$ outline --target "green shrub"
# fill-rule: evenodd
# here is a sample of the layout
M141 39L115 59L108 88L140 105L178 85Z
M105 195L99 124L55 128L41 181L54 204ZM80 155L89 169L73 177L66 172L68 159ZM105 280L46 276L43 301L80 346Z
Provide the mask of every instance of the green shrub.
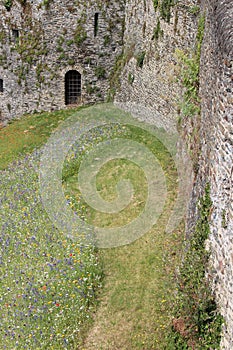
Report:
M171 7L174 5L173 0L162 0L160 6L160 12L161 18L165 20L165 21L169 23L170 22L171 14Z
M106 72L104 68L100 66L99 66L95 68L95 74L98 79L105 78L105 76Z
M146 53L145 51L138 53L138 55L136 57L137 63L137 67L138 67L142 68L143 66Z
M158 6L158 0L153 0L153 3L155 11L157 10Z
M109 35L105 35L104 38L104 46L105 46L109 45L111 41L111 37Z
M128 76L128 81L130 85L132 85L134 81L134 75L131 73L129 73Z
M206 277L206 271L209 261L209 254L205 248L205 244L210 232L209 221L212 204L210 197L210 187L208 183L205 190L204 196L200 199L198 208L199 216L195 229L190 240L187 245L187 251L182 265L180 269L177 297L175 303L175 311L170 333L168 337L169 349L175 350L195 348L199 350L206 349L219 349L221 337L221 329L223 321L222 317L218 312L216 302Z
M188 12L194 15L198 15L200 11L200 6L196 5L192 6L188 9Z
M163 29L162 31L160 21L158 18L156 26L154 30L153 39L157 41L161 35L162 37L163 35Z
M45 8L46 9L48 10L52 1L53 0L44 0L42 4Z
M74 33L74 41L77 46L81 45L86 39L87 38L87 34L84 28L84 19L79 19L78 22L76 29Z
M177 57L180 62L182 66L181 73L181 80L183 85L185 89L182 102L180 104L181 109L183 116L188 116L200 113L199 85L199 77L200 61L201 49L204 33L205 21L205 17L201 16L198 23L198 27L196 41L196 46L195 50L189 53L185 53L181 50L177 49L176 52Z
M5 0L4 3L3 3L7 11L10 11L11 8L13 3L13 0Z
M123 52L117 56L115 60L114 67L113 67L109 77L109 81L110 87L108 93L107 100L108 102L113 101L117 88L121 87L120 86L120 75L125 64L125 57L123 53Z
M68 45L66 46L71 46L74 42L71 38L70 40L68 40L66 44Z
M95 85L93 85L89 83L86 85L86 91L88 94L92 94L97 93L100 91L100 88Z

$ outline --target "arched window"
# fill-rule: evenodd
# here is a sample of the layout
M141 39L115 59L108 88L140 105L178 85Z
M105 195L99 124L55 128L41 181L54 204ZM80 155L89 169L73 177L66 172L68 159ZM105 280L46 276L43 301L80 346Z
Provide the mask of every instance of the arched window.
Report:
M65 104L68 105L72 104L76 104L78 103L81 96L81 75L78 71L74 70L71 70L67 72L65 76Z

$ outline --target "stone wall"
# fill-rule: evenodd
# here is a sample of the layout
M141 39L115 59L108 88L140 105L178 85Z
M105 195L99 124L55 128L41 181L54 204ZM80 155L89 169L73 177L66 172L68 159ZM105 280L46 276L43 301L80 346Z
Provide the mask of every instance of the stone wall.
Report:
M124 22L124 0L112 2L107 1L103 2L91 0L87 1L71 2L67 0L59 1L48 0L46 7L43 1L39 0L28 1L22 6L19 1L15 0L9 11L0 2L0 24L1 28L0 43L0 79L3 79L4 87L0 102L1 119L9 119L27 112L65 108L65 94L64 77L66 72L70 70L78 70L82 76L82 95L79 103L94 103L106 99L109 87L108 78L114 65L117 56L121 53ZM95 13L98 13L98 26L96 36L94 32L94 23ZM19 30L19 38L14 38L13 30Z
M170 9L170 20L165 19L161 14L159 6L155 11L154 5L152 0L128 0L126 4L126 12L124 42L124 57L126 63L121 76L121 89L116 96L116 100L120 105L133 111L137 114L140 114L152 123L167 130L175 130L179 112L179 102L182 91L182 87L178 79L180 70L175 52L177 48L184 51L194 46L197 28L197 16L193 10L198 1L192 0L180 1ZM145 55L142 67L139 66L139 58L144 52ZM149 117L145 113L143 106L146 106L151 112Z
M187 234L191 234L197 219L197 200L203 195L207 182L211 187L211 198L213 203L210 227L211 234L207 245L211 251L211 264L208 274L220 311L226 322L223 328L221 348L228 350L233 349L233 206L233 164L233 35L233 8L231 0L187 1L179 1L171 10L170 24L160 17L159 10L155 11L151 0L143 1L128 0L126 7L126 22L124 40L124 61L125 65L121 78L121 88L116 97L117 103L125 109L135 112L135 115L169 131L175 130L179 111L179 101L183 90L179 80L180 68L175 53L176 48L190 52L196 42L197 19L194 11L195 5L201 5L202 13L206 15L206 25L201 57L200 78L201 116L187 117L183 120L182 133L192 153L199 154L199 159L195 158L194 168L195 174L187 220ZM144 61L141 68L137 63L137 58L141 52L145 53ZM159 18L162 31L155 40L154 34Z
M211 198L213 203L211 219L211 233L208 244L211 251L211 264L208 274L213 287L220 310L226 321L223 331L221 349L233 350L233 223L233 142L233 8L231 0L212 0L207 2L203 1L202 11L206 13L205 35L202 50L200 76L201 114L200 133L201 150L198 165L198 171L193 190L189 220L189 227L193 224L195 220L197 198L202 195L206 184L210 182L211 190Z

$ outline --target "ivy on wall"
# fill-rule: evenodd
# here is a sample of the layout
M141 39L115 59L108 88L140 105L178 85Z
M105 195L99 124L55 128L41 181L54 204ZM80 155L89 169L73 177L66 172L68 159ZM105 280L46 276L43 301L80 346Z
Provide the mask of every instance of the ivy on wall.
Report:
M162 0L160 6L160 12L161 18L165 20L165 21L169 23L170 22L171 14L171 9L174 4L173 0Z
M196 40L196 45L195 50L186 53L181 50L176 49L176 55L181 65L181 81L184 87L183 99L180 104L181 110L183 116L191 116L200 113L199 86L199 78L200 62L201 48L204 35L205 21L205 15L201 15L199 19Z
M159 10L160 14L160 17L164 20L169 23L170 22L171 14L171 9L173 5L174 7L174 0L153 0L153 3L155 11Z
M80 18L79 18L77 22L77 26L74 33L74 41L77 46L80 46L86 39L87 38L87 34L85 30L84 25L86 21L86 15L83 13Z

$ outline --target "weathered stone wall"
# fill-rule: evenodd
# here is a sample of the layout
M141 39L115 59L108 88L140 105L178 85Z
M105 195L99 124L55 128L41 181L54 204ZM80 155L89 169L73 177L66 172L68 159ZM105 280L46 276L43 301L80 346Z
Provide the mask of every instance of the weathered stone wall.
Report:
M70 70L78 70L82 76L82 95L80 103L93 103L106 99L109 85L108 78L114 65L116 57L121 53L124 21L124 0L112 2L106 1L87 1L71 2L67 0L59 1L48 0L48 6L43 5L43 1L36 0L32 1L26 1L26 5L22 6L18 1L14 0L10 11L0 2L0 25L1 29L0 42L0 77L4 82L4 90L0 101L1 119L9 119L27 112L65 108L65 95L64 77L66 72ZM98 26L98 34L94 36L94 21L95 13L99 13ZM17 43L13 36L12 29L19 29L19 39Z
M233 233L233 134L233 8L231 0L212 0L207 2L203 1L203 9L206 13L205 35L202 50L200 76L201 114L200 133L200 142L201 150L198 165L198 173L194 184L188 224L190 228L195 223L197 198L203 194L206 184L210 182L211 190L211 198L213 203L211 219L211 233L208 244L211 251L211 264L208 274L213 287L220 310L226 321L223 331L221 348L228 350L233 349Z
M154 124L167 130L175 130L179 111L179 101L183 89L179 81L180 68L175 53L176 48L186 51L194 47L196 41L197 21L195 6L199 4L199 0L185 0L177 2L171 9L170 21L162 18L159 8L155 9L152 0L127 0L125 9L124 0L112 2L106 1L80 1L78 5L73 5L67 0L57 2L50 0L48 8L41 5L42 1L34 0L23 7L15 0L9 12L0 4L1 25L0 42L0 79L4 79L4 92L0 94L0 118L8 119L26 112L64 108L64 76L69 69L77 69L82 75L82 103L92 103L106 99L109 87L109 82L116 58L120 59L124 68L120 78L121 87L116 94L117 103L129 109ZM233 85L233 11L232 0L201 0L202 11L206 13L206 25L201 58L200 79L201 117L199 134L200 144L200 156L195 166L196 174L187 222L188 230L191 230L197 218L197 199L203 194L206 184L210 182L213 205L211 219L211 235L209 241L212 265L208 272L221 311L226 321L223 331L222 349L233 350L233 206L232 202L233 166ZM192 132L198 119L193 118L183 126L186 135ZM99 21L98 36L94 36L94 15L99 12ZM20 29L19 45L13 40L12 29ZM98 67L106 69L106 77L98 77ZM125 15L124 54L120 56L122 49L122 39ZM198 140L192 139L194 149ZM85 33L85 40L80 40Z
M175 48L190 52L196 43L197 21L194 9L194 5L201 5L203 14L206 13L206 25L201 58L200 77L201 121L197 116L183 119L182 132L186 141L190 140L189 148L195 155L200 147L199 159L195 159L194 169L196 174L194 180L187 223L187 233L192 231L197 219L197 200L203 195L207 182L211 187L211 197L213 204L211 219L211 233L208 244L211 250L211 264L208 274L213 287L220 310L226 321L223 331L221 349L233 350L233 206L232 202L233 196L232 186L233 182L233 69L233 9L232 0L191 1L178 2L171 10L170 24L161 19L159 12L154 10L152 1L128 0L126 7L126 20L124 40L124 61L125 65L121 78L121 88L115 97L118 104L156 125L170 131L175 128L179 112L178 102L182 93L182 86L175 79L179 77L180 69L175 53ZM159 34L155 41L154 32L159 18L163 35ZM145 53L143 67L138 67L137 58L141 52Z
M126 64L121 76L121 89L116 96L116 101L121 105L127 106L127 108L134 111L137 115L140 114L152 123L167 130L175 130L179 112L179 102L182 91L182 87L178 78L180 70L175 53L176 49L180 49L184 51L195 45L195 40L197 29L197 17L193 10L198 1L194 0L180 1L170 9L170 21L164 19L160 11L160 6L155 10L154 5L152 0L128 0L126 4L126 12L124 42L124 56ZM144 52L145 56L142 68L138 64L139 56ZM150 117L145 116L144 106L151 110Z

